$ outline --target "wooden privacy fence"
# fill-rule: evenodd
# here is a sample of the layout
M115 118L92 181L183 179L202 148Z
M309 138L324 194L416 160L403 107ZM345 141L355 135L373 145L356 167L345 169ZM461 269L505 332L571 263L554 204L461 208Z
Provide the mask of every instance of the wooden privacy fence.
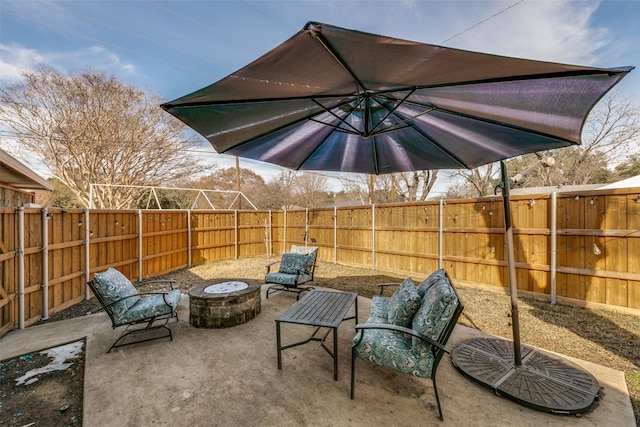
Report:
M81 210L0 208L0 334L32 324L85 298L87 293L86 283L95 272L114 266L134 281L209 261L283 253L292 243L318 246L320 260L409 274L418 280L439 267L444 267L455 280L498 287L508 287L502 202L500 197L291 211L165 210ZM597 303L632 309L640 309L640 188L539 196L513 196L511 206L514 230L516 269L519 289L549 296L552 301L561 298L587 303Z

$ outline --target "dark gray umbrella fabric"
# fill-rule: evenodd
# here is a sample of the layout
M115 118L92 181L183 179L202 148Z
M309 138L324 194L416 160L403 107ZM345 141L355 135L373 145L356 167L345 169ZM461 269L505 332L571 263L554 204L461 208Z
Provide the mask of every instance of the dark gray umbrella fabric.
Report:
M301 31L257 60L214 84L163 105L165 109L204 136L218 152L276 164L296 170L317 170L380 174L414 170L471 168L522 154L578 144L585 117L598 100L634 67L603 69L504 57L436 46L349 30L318 23L308 23Z

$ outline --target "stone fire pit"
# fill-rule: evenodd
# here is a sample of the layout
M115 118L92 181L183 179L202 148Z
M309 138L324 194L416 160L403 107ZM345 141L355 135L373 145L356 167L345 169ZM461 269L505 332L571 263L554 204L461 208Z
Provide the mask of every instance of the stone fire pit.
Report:
M249 286L246 282L234 281L226 282L212 283L196 286L189 290L190 312L190 325L201 328L226 328L245 323L254 318L261 312L261 286Z

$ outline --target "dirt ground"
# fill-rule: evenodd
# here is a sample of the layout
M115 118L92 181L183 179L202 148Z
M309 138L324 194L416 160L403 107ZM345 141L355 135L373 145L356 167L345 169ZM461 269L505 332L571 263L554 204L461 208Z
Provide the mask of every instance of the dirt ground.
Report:
M519 305L522 343L531 345L595 363L625 372L637 424L640 426L640 317L611 310L584 309L575 307L551 304L531 298L520 298ZM511 340L510 314L511 308L509 295L455 283L465 307L459 323ZM176 280L176 286L186 293L190 287L213 280L232 279L242 280L252 284L263 284L266 263L278 258L257 257L209 263L171 273L159 278ZM400 282L406 276L367 269L318 262L315 274L314 286L357 292L360 296L370 297L379 293L377 283ZM45 322L51 322L97 312L100 308L94 298L54 314ZM82 396L82 382L68 381L63 377L83 375L83 369L73 373L61 374L60 385L72 389L68 393ZM50 425L81 425L81 404L79 413L71 406L65 413L67 420L76 419L75 424L45 424ZM141 287L141 290L153 290L163 287L151 284ZM25 425L20 423L7 424L2 415L0 425ZM62 407L53 405L46 409L49 413ZM9 408L3 397L2 412ZM424 278L412 277L417 283Z
M68 367L51 365L55 358L48 355L45 349L5 360L0 362L0 426L82 426L84 371L84 342L82 342L82 354L64 360ZM53 370L35 375L36 372L45 370L52 367ZM22 385L18 382L26 376Z

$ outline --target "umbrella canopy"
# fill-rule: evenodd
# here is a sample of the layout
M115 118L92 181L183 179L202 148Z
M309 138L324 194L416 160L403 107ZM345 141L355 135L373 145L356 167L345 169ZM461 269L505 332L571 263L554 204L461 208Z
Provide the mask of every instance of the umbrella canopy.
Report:
M524 154L578 144L587 115L600 98L634 68L630 67L607 69L543 62L477 53L385 37L317 23L308 23L301 31L254 62L211 85L161 106L205 137L218 152L254 159L298 170L318 170L379 174L418 170L470 168ZM520 345L515 264L506 165L502 163L506 250L512 306L513 352L500 340L479 339L457 347L451 359L463 373L500 394L537 409L561 413L581 413L591 408L600 387L594 377L577 367Z
M214 84L161 106L204 136L218 152L264 161L297 170L317 170L380 174L417 170L471 168L522 154L578 144L585 118L597 101L634 67L602 69L505 57L441 47L349 30L319 23L308 23L300 32L255 61Z

